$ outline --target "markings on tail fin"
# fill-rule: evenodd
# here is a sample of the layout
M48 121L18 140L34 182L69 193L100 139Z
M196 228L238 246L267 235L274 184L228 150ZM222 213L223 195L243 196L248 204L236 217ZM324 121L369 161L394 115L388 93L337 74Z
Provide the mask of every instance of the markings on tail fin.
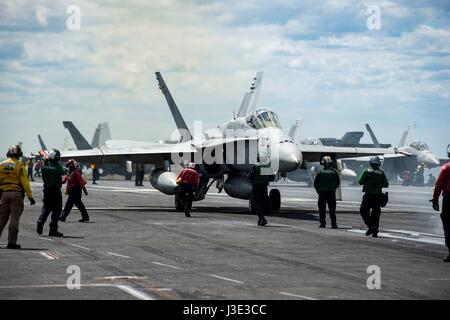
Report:
M181 140L180 142L190 141L193 137L176 104L163 78L160 72L156 72L155 74L159 84L159 87L165 97L172 115L177 127L180 132Z
M259 92L261 87L262 79L264 75L264 73L260 71L261 72L257 72L250 87L250 91L246 93L245 94L239 110L237 116L239 117L243 117L247 115L252 111L256 110L257 101L259 96Z

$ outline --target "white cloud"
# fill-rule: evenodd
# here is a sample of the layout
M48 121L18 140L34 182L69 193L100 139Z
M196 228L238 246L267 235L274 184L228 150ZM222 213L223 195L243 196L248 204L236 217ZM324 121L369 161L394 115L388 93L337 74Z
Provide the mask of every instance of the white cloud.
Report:
M110 120L114 138L145 139L152 140L163 139L172 131L173 124L163 98L157 88L153 73L161 70L175 98L189 121L206 119L205 127L213 126L230 117L233 109L237 109L254 73L263 69L266 75L260 102L274 107L284 121L304 115L308 117L334 112L346 122L345 113L352 112L354 125L367 121L367 114L375 108L379 115L407 118L417 115L417 108L422 104L427 108L443 104L448 97L448 73L428 65L449 65L449 28L436 27L421 23L397 36L367 32L317 32L313 39L303 39L303 35L312 31L314 26L322 27L334 13L354 10L354 17L360 16L361 3L328 1L319 6L312 2L303 6L308 15L306 21L300 14L268 22L261 20L245 23L245 14L259 12L264 5L271 9L277 4L262 1L192 2L160 0L149 5L143 0L124 6L118 0L101 3L79 1L82 14L82 29L77 31L64 30L67 2L56 4L43 0L39 19L38 8L23 1L6 3L9 25L26 30L29 15L36 15L40 29L30 32L0 32L0 40L12 39L23 48L23 55L0 64L0 87L1 108L23 112L28 129L23 129L27 136L21 139L35 145L36 127L55 138L51 143L61 143L63 132L59 121L69 119L83 124L82 129L92 131L97 122ZM389 0L381 3L392 17L410 17L410 10ZM2 121L0 125L6 145L17 138L6 130L9 124ZM279 1L283 9L303 7L295 1ZM341 129L329 127L330 135ZM328 10L324 18L320 14L321 10Z

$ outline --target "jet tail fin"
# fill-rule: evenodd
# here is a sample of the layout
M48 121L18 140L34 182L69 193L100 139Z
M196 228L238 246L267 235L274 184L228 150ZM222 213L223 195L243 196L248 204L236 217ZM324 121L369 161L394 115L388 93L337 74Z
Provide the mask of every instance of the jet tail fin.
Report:
M375 149L376 148L380 148L381 147L379 142L371 128L369 124L365 124L366 128L370 135L374 144Z
M68 129L69 132L78 150L88 150L93 148L91 146L80 132L71 121L63 121L63 124L64 128Z
M250 91L246 93L245 94L237 116L242 117L246 116L249 112L253 111L256 107L263 76L264 76L264 73L260 71L261 72L257 72L250 87Z
M47 150L47 148L40 134L38 134L38 138L41 148L41 150Z
M295 141L299 139L300 139L301 134L301 130L303 122L303 119L299 118L301 119L297 119L294 125L293 124L289 132L289 136Z
M406 146L407 142L407 141L409 138L410 133L411 125L408 125L408 127L406 131L404 132L402 137L399 143L398 147L402 147Z
M193 137L187 126L168 88L160 72L156 72L155 74L159 84L159 87L165 97L177 127L180 132L181 142L190 141Z
M104 146L106 143L106 141L111 140L111 136L108 123L104 122L106 123L100 123L97 127L94 134L91 145L93 149L100 146Z

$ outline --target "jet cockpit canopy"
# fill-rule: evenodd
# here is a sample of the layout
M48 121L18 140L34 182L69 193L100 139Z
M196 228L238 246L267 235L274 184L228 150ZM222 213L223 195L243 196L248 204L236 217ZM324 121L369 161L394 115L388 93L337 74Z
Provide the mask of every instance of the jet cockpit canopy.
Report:
M410 147L411 147L419 151L424 151L429 150L427 144L422 141L418 140L416 140L410 143Z
M255 111L246 117L246 121L251 127L255 129L272 128L281 128L281 127L280 123L276 114L268 109L263 108Z
M301 144L308 145L317 145L322 146L323 144L320 140L320 139L309 137L311 138L304 139L300 141Z

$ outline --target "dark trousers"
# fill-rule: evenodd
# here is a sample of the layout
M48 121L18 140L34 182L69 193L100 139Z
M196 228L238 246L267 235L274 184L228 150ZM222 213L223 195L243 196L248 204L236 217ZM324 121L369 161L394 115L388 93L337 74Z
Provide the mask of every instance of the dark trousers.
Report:
M445 237L445 242L450 254L450 195L448 195L443 197L441 218L443 225Z
M145 174L145 171L143 170L137 170L135 176L135 186L143 186L143 182Z
M30 168L28 170L28 178L30 181L34 181L33 174L33 170L34 169Z
M59 221L62 209L62 196L60 188L56 187L44 187L44 196L43 200L44 206L42 207L42 211L40 216L38 219L38 224L44 225L51 212L50 231L57 231L58 227L58 221Z
M362 217L364 222L368 228L378 231L379 227L379 222L381 213L380 200L380 196L375 194L364 194L360 208L360 213Z
M267 184L254 184L252 190L252 205L254 209L256 215L261 219L265 218L266 214L270 213L269 199L268 194L268 189Z
M66 217L69 215L74 204L80 211L82 216L83 221L84 220L89 220L89 216L87 211L82 201L82 188L80 187L71 187L69 193L70 191L69 196L65 205L63 212L63 216Z
M190 211L192 206L193 196L193 185L184 183L180 185L179 190L179 198L185 206L185 214L189 214Z
M336 192L334 191L323 191L319 192L318 202L319 214L319 218L320 224L326 225L326 206L328 205L329 212L332 225L336 225Z

